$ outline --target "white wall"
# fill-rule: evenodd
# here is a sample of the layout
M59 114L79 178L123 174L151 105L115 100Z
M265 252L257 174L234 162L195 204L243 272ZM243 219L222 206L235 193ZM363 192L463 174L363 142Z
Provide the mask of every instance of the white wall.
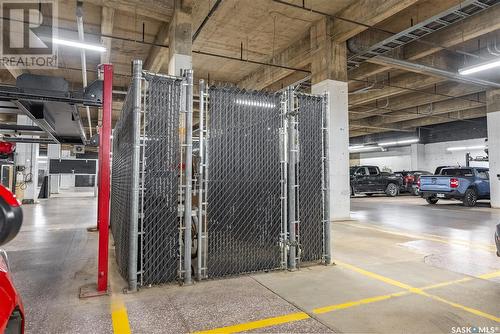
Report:
M459 165L464 166L466 165L465 156L467 152L470 152L473 157L480 156L487 156L483 149L452 151L453 152L447 151L447 148L452 147L463 147L480 146L485 144L485 138L481 138L479 139L464 140L462 141L446 142L429 144L425 145L425 165L429 171L434 171L436 167L446 165ZM489 166L488 162L471 162L471 166L483 167L487 167Z
M419 161L419 168L430 172L434 172L435 168L439 166L450 165L458 165L466 166L465 156L468 151L473 157L486 155L483 149L468 150L452 151L448 151L447 148L454 147L463 147L480 146L485 144L485 138L437 143L428 144L424 145L424 152L419 158L424 161ZM374 165L378 166L382 169L387 168L393 171L404 170L412 170L411 162L412 158L410 146L406 147L389 148L387 152L372 152L360 153L360 165ZM484 167L489 167L488 162L471 162L471 166Z
M382 170L389 170L393 171L410 170L411 168L411 157L410 146L406 147L398 147L389 149L385 152L368 152L360 154L360 165L373 165L377 166Z

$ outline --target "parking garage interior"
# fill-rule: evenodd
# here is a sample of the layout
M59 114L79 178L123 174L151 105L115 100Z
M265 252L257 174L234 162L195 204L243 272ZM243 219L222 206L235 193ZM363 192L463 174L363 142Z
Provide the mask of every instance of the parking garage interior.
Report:
M2 2L2 56L0 66L0 234L0 332L19 333L500 333L500 1L494 0L144 0L51 0Z

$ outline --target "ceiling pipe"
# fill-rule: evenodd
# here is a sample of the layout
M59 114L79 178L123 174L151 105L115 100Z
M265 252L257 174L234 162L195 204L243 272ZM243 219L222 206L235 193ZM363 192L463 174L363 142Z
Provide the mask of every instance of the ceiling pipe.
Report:
M76 13L78 33L79 41L85 44L84 37L83 14L82 2L81 1L77 1ZM85 50L81 48L80 53L81 57L82 75L82 79L83 89L87 88L87 78L86 57ZM90 113L90 109L87 105L85 108L87 117L90 137L92 137L92 126Z
M493 82L481 79L470 77L466 77L456 73L440 69L426 65L405 60L397 59L389 57L383 56L378 56L374 58L375 61L389 65L393 65L407 70L441 77L449 79L455 81L465 83L478 85L488 87L500 88L500 83Z
M210 10L206 17L204 19L201 24L193 35L192 38L192 43L194 43L200 33L210 18L215 12L218 8L222 1L223 0L217 0Z

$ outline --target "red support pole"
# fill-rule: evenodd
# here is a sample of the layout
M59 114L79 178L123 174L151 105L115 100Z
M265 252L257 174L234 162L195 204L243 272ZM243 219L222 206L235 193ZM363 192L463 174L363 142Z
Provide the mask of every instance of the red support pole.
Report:
M98 252L98 269L97 292L102 293L107 292L108 286L108 266L109 232L110 208L110 167L111 135L112 91L113 66L105 63L102 67L104 79L103 82L103 108L102 125L100 133L99 147L100 163L98 190L98 227L99 231Z

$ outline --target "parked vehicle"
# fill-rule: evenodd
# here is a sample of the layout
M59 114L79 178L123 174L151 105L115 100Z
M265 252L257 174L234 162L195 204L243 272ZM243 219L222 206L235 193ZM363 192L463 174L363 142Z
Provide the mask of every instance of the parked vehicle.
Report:
M0 333L12 334L24 333L25 320L24 319L24 310L21 298L14 285L9 270L9 263L6 252L0 249ZM0 184L0 246L10 241L16 236L20 229L23 218L22 210L18 202L11 192Z
M401 176L396 176L395 174L382 172L380 170L377 166L355 166L350 168L351 195L360 194L364 194L370 196L377 193L384 193L390 197L398 196L403 181Z
M499 223L496 227L495 240L497 251L497 256L499 256L500 258L500 225Z
M476 205L479 199L490 199L490 193L489 170L486 168L466 167L460 168L455 167L451 168L443 168L440 175L422 175L420 178L420 192L422 197L430 204L436 204L439 199L451 199L463 201L464 205L470 207Z
M416 196L420 195L419 194L419 191L418 182L421 175L433 175L429 172L425 171L402 171L398 172L393 173L398 176L401 175L403 181L401 189L401 192L408 192Z

